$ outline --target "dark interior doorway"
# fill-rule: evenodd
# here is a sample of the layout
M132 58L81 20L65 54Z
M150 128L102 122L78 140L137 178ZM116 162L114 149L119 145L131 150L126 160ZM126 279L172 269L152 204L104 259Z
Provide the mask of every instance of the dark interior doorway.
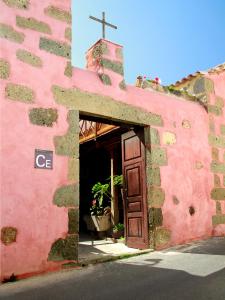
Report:
M109 182L112 174L112 158L113 160L113 171L114 175L122 175L121 136L124 132L127 132L127 127L123 128L118 126L109 132L106 132L100 136L91 139L80 144L80 224L80 235L92 234L93 239L93 233L88 228L85 220L85 216L90 215L90 208L94 199L92 191L92 186L98 182L105 183ZM116 202L116 223L124 224L124 218L123 201L121 191L119 188L115 188L115 195L114 195ZM112 232L109 230L106 235L110 238ZM108 205L111 206L110 200ZM94 238L98 238L97 234ZM112 225L114 223L112 219Z
M84 238L87 240L96 240L102 238L115 238L114 233L115 227L123 225L124 229L123 234L125 238L124 241L129 247L143 249L148 248L148 228L147 205L146 166L146 160L144 131L144 127L135 127L131 125L98 123L103 121L91 118L91 120L83 119L80 120L80 202L80 218L79 227L80 242ZM100 203L99 199L93 191L93 186L97 184L110 186L110 197L103 201L104 214L102 209L96 210L96 203ZM118 186L114 185L114 176L121 176L123 183ZM104 225L99 225L104 217L108 220ZM96 211L101 212L96 215ZM105 199L105 193L103 198Z

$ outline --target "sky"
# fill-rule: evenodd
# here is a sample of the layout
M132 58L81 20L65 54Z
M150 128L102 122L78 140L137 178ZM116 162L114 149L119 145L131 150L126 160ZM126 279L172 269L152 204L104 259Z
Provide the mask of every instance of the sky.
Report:
M125 79L128 84L134 84L137 76L140 75L153 79L158 76L161 80L163 85L168 85L198 70L206 70L217 65L225 62L225 0L151 0L73 0L73 4L72 13L73 17L72 46L72 64L76 67L85 68L85 52L98 40L102 37L102 29L101 24L89 19L89 15L99 18L103 17L101 12L105 11L106 17L106 21L117 26L117 30L107 27L106 30L106 39L124 46L124 59Z

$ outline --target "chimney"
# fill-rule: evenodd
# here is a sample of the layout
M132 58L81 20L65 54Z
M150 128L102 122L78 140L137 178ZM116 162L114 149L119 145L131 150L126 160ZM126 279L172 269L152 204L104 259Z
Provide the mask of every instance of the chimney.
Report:
M87 51L86 55L87 63L86 68L91 71L96 72L103 84L107 85L111 85L115 87L119 87L121 89L127 89L124 81L123 58L123 47L119 45L104 39L100 39Z

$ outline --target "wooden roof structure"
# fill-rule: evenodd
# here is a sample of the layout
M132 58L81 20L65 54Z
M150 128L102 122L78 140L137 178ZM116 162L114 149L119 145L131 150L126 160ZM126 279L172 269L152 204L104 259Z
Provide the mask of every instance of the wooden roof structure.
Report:
M93 121L85 120L81 119L79 123L80 130L79 135L79 140L80 144L97 138L98 137L108 133L114 130L119 128L119 126L111 125L103 123L101 123Z

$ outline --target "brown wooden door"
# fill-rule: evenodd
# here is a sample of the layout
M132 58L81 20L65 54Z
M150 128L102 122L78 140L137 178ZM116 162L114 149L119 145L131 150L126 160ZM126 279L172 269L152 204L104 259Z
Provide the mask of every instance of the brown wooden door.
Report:
M148 236L147 204L146 193L145 159L144 130L145 129L138 129L140 130L130 131L122 135L122 163L124 183L124 207L125 229L125 237L127 246L134 248L145 249L149 247Z

